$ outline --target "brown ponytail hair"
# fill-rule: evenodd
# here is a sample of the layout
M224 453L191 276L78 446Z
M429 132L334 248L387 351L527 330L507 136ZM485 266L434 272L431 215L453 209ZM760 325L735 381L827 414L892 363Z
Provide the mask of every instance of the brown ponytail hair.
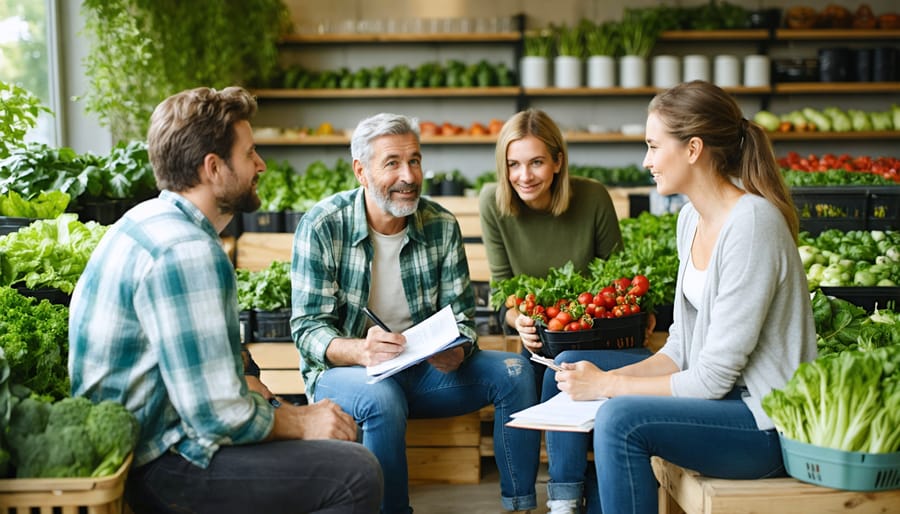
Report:
M680 84L660 93L651 100L647 111L659 116L674 137L685 143L692 137L699 137L708 151L714 169L726 179L738 178L747 192L766 198L780 210L796 242L799 229L799 218L788 189L776 160L770 141L762 128L757 124L746 119L736 101L719 87L704 81L694 81Z

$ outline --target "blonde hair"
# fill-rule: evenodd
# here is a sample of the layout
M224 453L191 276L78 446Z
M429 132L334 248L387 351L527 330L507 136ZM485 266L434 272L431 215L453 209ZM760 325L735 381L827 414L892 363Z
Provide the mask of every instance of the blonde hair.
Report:
M692 137L699 137L708 151L714 169L726 179L736 178L740 180L744 189L750 193L766 198L780 210L796 242L799 229L799 220L797 212L775 157L770 140L760 126L746 119L736 101L719 87L704 81L693 81L680 84L656 95L649 104L648 112L657 114L674 137L685 143Z
M529 135L543 142L554 162L560 165L560 171L555 176L550 188L551 196L550 212L555 216L561 216L568 208L572 194L569 180L567 148L560 130L556 124L545 112L535 109L527 109L516 114L504 124L499 134L495 150L498 183L496 193L496 204L501 215L512 216L518 215L523 203L510 184L507 162L508 145Z

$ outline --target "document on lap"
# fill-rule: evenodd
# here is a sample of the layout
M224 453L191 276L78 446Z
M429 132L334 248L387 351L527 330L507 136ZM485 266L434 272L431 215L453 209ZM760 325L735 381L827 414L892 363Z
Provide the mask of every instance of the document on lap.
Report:
M375 383L423 361L438 353L470 341L470 339L460 334L451 306L448 305L427 319L403 332L406 339L406 344L402 353L391 359L374 366L367 366L368 383Z
M588 432L592 431L596 412L608 398L586 401L575 401L565 392L560 392L547 401L512 414L511 419L506 425L511 427L542 430L557 431Z

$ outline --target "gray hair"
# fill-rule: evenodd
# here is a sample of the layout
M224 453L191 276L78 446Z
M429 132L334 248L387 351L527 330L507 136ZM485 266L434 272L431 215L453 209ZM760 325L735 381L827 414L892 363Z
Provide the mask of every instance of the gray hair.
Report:
M372 154L371 142L378 137L389 135L399 135L414 134L418 143L420 135L418 120L404 115L388 113L380 113L363 120L358 124L351 138L351 159L360 161L367 170Z

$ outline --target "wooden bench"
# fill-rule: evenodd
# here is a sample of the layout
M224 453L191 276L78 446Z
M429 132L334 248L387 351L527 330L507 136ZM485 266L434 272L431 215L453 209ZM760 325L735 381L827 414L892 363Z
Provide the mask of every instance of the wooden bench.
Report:
M842 513L867 514L900 512L900 490L872 492L858 492L838 490L806 483L790 477L754 480L732 480L709 478L654 456L652 463L654 473L660 484L659 493L659 514L761 514L766 513L821 514Z

